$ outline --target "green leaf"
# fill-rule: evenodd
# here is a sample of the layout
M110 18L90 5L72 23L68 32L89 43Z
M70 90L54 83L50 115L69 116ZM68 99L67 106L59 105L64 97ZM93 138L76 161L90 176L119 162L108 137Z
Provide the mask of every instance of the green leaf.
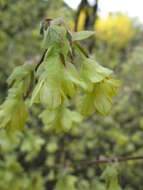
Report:
M78 112L69 110L70 109L64 109L62 114L61 123L63 127L63 129L67 131L71 129L71 127L72 127L76 124L81 122L82 121L82 117Z
M101 86L103 85L97 85L95 88L95 92L94 103L96 110L100 113L104 115L107 115L108 114L110 110L112 105L112 101L110 96L107 94L106 93L104 90L105 89Z
M103 172L100 178L103 180L105 180L106 184L107 190L121 190L121 188L118 182L118 172L116 167L114 166L116 165L108 165Z
M33 87L34 79L34 68L33 64L25 64L21 66L16 67L10 76L7 81L9 85L9 86L14 87L12 86L17 86L19 89L19 83L22 83L21 95L22 93L24 97L25 96L26 96L29 89Z
M0 127L3 127L7 129L8 130L14 131L17 130L22 130L24 127L24 125L28 115L27 112L27 110L23 101L22 100L18 100L15 99L11 100L7 100L0 108Z
M40 92L40 100L42 104L47 106L49 109L53 109L57 108L61 103L62 101L61 92L60 94L60 89L58 88L55 87L57 86L53 86L49 83L50 84L44 84Z
M117 90L120 84L121 83L117 80L112 79L108 78L109 79L105 79L98 83L95 83L93 86L93 87L92 91L88 92L84 95L78 99L77 100L77 108L81 111L79 112L85 116L88 116L93 114L96 111L103 115L107 115L111 109L112 105L112 97L116 95Z
M63 93L61 88L61 84L62 74L61 76L63 66L58 55L56 53L56 55L48 57L48 59L43 64L41 68L39 69L43 72L42 73L39 77L38 83L37 84L32 94L31 102L31 106L33 103L37 103L41 102L45 107L46 105L49 109L53 109L57 107L61 104L63 97Z
M9 129L7 130L11 130L15 131L16 129L19 130L23 129L24 127L25 122L27 118L27 110L25 104L23 100L23 81L16 81L13 86L8 92L8 96L4 102L0 107L0 127L3 127Z
M97 83L101 81L107 76L111 75L112 73L112 71L111 70L104 67L100 65L92 59L85 59L83 63L82 62L81 70L81 74L83 78L83 79L88 80L93 83Z
M32 106L34 102L35 103L39 103L40 101L40 91L44 82L44 80L41 80L41 82L40 80L34 89L32 93L32 96L30 102L30 106Z
M61 104L62 100L62 94L57 84L54 85L52 81L49 81L45 79L46 80L43 80L39 81L34 90L32 94L31 102L31 106L33 103L37 103L41 102L44 105L48 107L50 109L54 109L56 108Z
M74 94L75 96L78 89L78 87L85 89L87 88L87 87L86 83L82 80L74 65L69 62L67 62L66 67L65 69L64 67L63 76L63 85L65 89L69 96L70 94L71 98Z
M111 164L113 165L107 165L107 166L100 177L102 179L106 180L110 180L112 178L116 178L118 175L117 169L115 165Z
M95 189L100 190L107 190L107 189L104 183L102 183L98 181L96 181L95 186L94 185L93 190L97 190Z
M121 188L119 184L118 185L118 180L114 179L110 181L109 185L108 190L121 190Z
M40 113L40 118L41 118L43 122L46 127L47 130L52 129L56 129L54 130L59 131L63 130L66 131L70 130L73 126L81 122L83 118L78 112L69 110L69 109L64 107L63 105L62 107L56 108L58 109L50 110L45 110L41 115Z
M82 97L80 97L77 101L77 107L82 115L87 116L88 116L93 114L95 110L94 101L94 94L92 93L88 93L86 94Z
M60 178L59 177L58 183L57 181L56 186L54 190L77 190L75 186L75 184L77 180L77 178L76 177L71 175L66 175L68 176L64 176Z
M62 55L67 55L68 51L69 53L70 48L69 39L68 41L67 34L67 30L65 26L63 26L62 22L61 24L61 19L57 19L56 22L54 21L53 20L47 30L44 31L44 39L43 44L45 48L48 48L53 47L55 51L64 54Z
M109 112L112 106L112 97L116 95L117 88L119 87L119 82L120 81L111 79L107 79L97 84L95 84L94 91L95 96L94 97L94 103L96 110L100 113L104 115L107 115Z
M72 34L72 41L76 41L83 40L92 36L93 35L95 35L95 32L93 31L82 31L80 32L76 32Z
M16 67L10 76L7 81L10 86L14 81L15 83L17 79L17 81L24 80L26 78L27 78L28 75L32 72L33 72L34 68L34 65L30 64L24 64L24 65Z
M39 117L42 118L42 119L45 125L46 124L47 126L47 124L51 124L53 121L54 123L54 121L56 117L56 111L54 110L46 110L42 112Z

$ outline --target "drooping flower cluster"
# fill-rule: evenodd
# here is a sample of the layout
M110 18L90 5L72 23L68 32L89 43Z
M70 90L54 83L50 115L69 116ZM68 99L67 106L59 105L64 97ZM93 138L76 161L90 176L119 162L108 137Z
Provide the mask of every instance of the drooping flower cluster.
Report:
M97 111L105 116L111 108L112 102L112 96L114 96L119 85L119 81L111 78L112 71L99 65L98 63L89 57L78 43L77 41L87 38L95 33L91 31L84 31L77 33L70 33L62 19L60 18L53 20L49 20L45 22L41 30L44 35L44 45L46 52L42 61L39 65L24 65L15 69L8 81L8 82L11 87L7 98L0 108L0 127L7 127L15 129L22 129L27 116L26 106L31 106L34 104L42 104L44 111L39 115L47 129L55 129L58 131L64 130L66 131L76 124L81 122L84 117L92 114Z

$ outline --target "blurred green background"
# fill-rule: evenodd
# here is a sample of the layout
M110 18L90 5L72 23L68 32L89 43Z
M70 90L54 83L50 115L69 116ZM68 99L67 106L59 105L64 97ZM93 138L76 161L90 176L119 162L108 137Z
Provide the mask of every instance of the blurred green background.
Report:
M45 0L41 1L31 0L27 1L23 0L0 0L0 104L4 100L7 94L7 86L6 81L9 75L15 66L23 64L25 62L38 62L42 54L41 42L42 38L39 33L41 20L47 17L53 18L58 16L62 16L69 27L73 31L79 31L88 29L96 31L95 38L88 39L83 45L98 62L103 65L112 68L115 72L116 77L120 79L122 84L117 97L114 100L114 106L109 116L105 117L94 115L79 126L76 127L67 133L57 134L53 132L46 132L41 122L36 116L40 110L36 107L31 111L29 119L23 133L18 133L12 137L8 137L4 130L0 129L0 190L104 190L100 180L100 187L98 187L100 174L105 165L93 165L87 164L102 156L135 156L143 154L143 51L143 26L136 19L132 19L122 13L110 14L104 21L98 14L98 2L93 3L91 6L87 0L81 0L77 10L72 10L63 0ZM122 188L126 190L143 190L143 161L131 161L119 164L119 180Z

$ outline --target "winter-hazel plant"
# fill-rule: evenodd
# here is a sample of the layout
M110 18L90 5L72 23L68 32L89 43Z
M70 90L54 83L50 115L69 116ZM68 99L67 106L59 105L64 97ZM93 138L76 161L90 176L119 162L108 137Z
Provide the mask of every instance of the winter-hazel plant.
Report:
M88 117L97 112L105 116L110 111L112 104L112 97L116 95L117 88L119 87L119 81L111 78L112 71L102 66L93 59L89 57L86 52L78 42L95 34L91 31L84 31L71 33L61 18L57 18L55 19L46 19L41 25L41 33L44 39L43 46L44 44L45 51L43 58L38 64L25 64L15 68L8 80L9 89L7 98L0 107L0 126L12 131L23 129L26 120L28 116L28 110L35 104L42 104L43 111L39 116L47 130L53 129L57 131L67 131L76 124L80 123L83 119Z

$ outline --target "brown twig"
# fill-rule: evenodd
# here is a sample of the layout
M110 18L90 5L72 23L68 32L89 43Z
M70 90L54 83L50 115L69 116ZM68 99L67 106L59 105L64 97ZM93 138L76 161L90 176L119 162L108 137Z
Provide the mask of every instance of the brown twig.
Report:
M85 56L86 57L88 58L89 56L85 49L80 45L80 42L79 44L76 40L74 43L78 48Z
M65 61L65 58L63 54L62 53L59 54L60 56L61 61L65 67L66 64Z
M88 165L101 164L108 163L119 162L123 162L137 160L143 160L143 156L126 156L112 157L110 158L106 157L102 156L104 157L98 157L100 158L92 161L87 162L85 161L81 161Z
M112 157L110 158L102 156L100 158L95 160L91 161L82 160L76 163L75 159L74 161L73 159L72 161L76 169L75 168L75 172L83 172L83 171L86 167L91 166L95 167L100 164L107 164L116 163L123 162L132 161L143 160L143 156L128 156L122 157L124 156L116 157ZM60 169L61 168L61 164L59 163L60 164L55 164L49 168L56 170L56 169Z
M24 100L26 100L29 96L31 93L33 89L33 80L31 77L31 82L28 90L25 96L24 95ZM46 49L43 54L39 62L36 64L35 70L36 72L39 66L40 66L43 61L45 56L48 49Z
M70 47L70 53L72 64L74 60L74 51L72 45L72 35L68 29L67 31L67 36L69 41Z
M40 60L37 64L35 68L35 70L36 72L38 68L43 61L46 53L48 49L46 49L43 54Z

